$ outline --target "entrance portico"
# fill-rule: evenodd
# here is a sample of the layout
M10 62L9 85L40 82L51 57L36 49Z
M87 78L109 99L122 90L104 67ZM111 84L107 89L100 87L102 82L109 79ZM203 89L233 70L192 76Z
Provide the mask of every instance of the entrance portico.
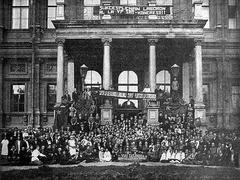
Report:
M75 60L71 62L81 61L83 65L84 60L72 55L70 44L77 45L70 42L79 41L81 45L73 48L80 50L84 46L81 41L87 42L94 41L98 43L97 50L100 54L96 55L101 58L101 63L97 62L102 68L102 85L104 90L109 90L112 82L114 87L114 70L112 69L117 58L113 56L116 55L112 47L116 47L117 42L124 42L125 40L132 41L139 40L139 44L142 49L138 49L135 51L131 52L132 54L139 53L143 51L148 53L147 58L148 63L137 64L138 60L134 65L136 66L148 64L148 71L147 69L148 76L147 81L144 77L144 83L148 83L150 87L150 91L154 92L156 88L156 72L158 68L157 65L162 59L161 55L158 54L158 46L164 46L164 41L170 41L174 46L174 40L197 42L192 47L195 51L195 63L196 75L195 73L196 83L196 110L201 108L201 113L195 113L196 117L205 118L204 110L202 94L202 70L201 41L203 37L203 28L205 21L201 20L190 22L174 23L172 22L166 23L146 21L142 20L138 22L135 21L131 22L114 22L114 20L106 21L87 21L76 21L72 22L62 21L54 21L56 28L58 39L64 39L67 53L70 53ZM58 74L57 87L64 87L64 78L62 69L64 69L63 64L63 59L61 58L63 43L58 43L58 66L63 66L58 68ZM62 88L57 88L57 101L60 102L63 92ZM74 70L72 73L68 72L68 81L74 79ZM68 86L76 86L76 82L72 83L67 82ZM175 61L171 65L176 63L181 65L183 61ZM73 69L70 62L68 70ZM74 87L65 87L65 89L74 89ZM141 47L140 42L145 45ZM90 44L95 46L95 42ZM97 47L92 47L93 51ZM87 53L91 54L91 50ZM144 61L144 57L142 57L142 61ZM147 67L143 67L145 71ZM184 85L189 84L184 82ZM138 90L144 89L143 87ZM145 49L149 49L146 52ZM125 55L125 52L121 53ZM183 88L189 88L188 86Z

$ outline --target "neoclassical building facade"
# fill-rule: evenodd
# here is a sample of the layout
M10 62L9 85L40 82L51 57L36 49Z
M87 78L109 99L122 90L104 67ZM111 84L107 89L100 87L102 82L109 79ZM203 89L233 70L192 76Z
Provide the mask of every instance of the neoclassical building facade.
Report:
M52 126L54 121L54 105L60 103L65 90L71 94L75 89L81 90L82 82L80 72L80 68L84 63L88 68L85 84L86 88L97 89L102 88L106 90L113 89L118 91L137 92L142 92L147 83L152 93L159 85L162 90L170 92L173 79L171 67L178 64L180 71L177 78L179 84L179 91L182 98L188 103L191 96L195 99L195 117L201 119L202 125L207 127L233 129L239 127L240 99L240 3L236 0L194 0L190 1L180 0L118 0L114 1L104 0L14 0L0 0L0 117L0 127L5 128L9 127L46 126ZM115 110L120 109L127 99L115 99L113 105ZM136 109L140 110L144 107L142 101L135 99L131 99Z

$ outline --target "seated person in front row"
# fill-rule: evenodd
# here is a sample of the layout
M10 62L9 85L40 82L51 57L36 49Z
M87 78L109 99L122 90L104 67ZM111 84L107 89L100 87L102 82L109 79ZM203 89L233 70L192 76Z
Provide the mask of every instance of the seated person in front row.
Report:
M31 163L35 165L40 165L44 163L38 158L42 157L45 158L43 157L47 158L46 157L44 154L40 153L38 144L36 147L36 148L32 153Z

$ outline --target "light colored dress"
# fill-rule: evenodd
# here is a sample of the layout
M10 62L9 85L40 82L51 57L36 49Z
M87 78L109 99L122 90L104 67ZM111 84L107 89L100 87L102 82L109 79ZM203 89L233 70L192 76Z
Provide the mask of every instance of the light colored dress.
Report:
M76 155L77 151L76 153L76 141L74 139L70 139L68 142L69 146L69 152L71 156Z
M9 141L7 139L3 139L1 142L2 147L1 150L1 155L7 156L8 154L8 147Z
M104 154L104 161L109 162L111 161L112 157L110 152L108 151L107 150Z

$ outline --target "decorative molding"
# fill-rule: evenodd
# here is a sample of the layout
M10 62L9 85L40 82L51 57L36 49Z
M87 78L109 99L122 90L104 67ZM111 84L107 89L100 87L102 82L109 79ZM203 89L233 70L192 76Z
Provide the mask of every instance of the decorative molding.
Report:
M112 38L103 38L102 41L105 47L106 46L110 46L111 42L112 42Z
M201 37L197 38L195 38L194 41L195 46L201 46L203 43L203 39L204 41L203 37L199 38Z
M156 46L156 44L158 41L158 39L148 39L149 45L152 46Z
M56 40L55 40L58 46L64 46L65 40L64 38L56 38Z

